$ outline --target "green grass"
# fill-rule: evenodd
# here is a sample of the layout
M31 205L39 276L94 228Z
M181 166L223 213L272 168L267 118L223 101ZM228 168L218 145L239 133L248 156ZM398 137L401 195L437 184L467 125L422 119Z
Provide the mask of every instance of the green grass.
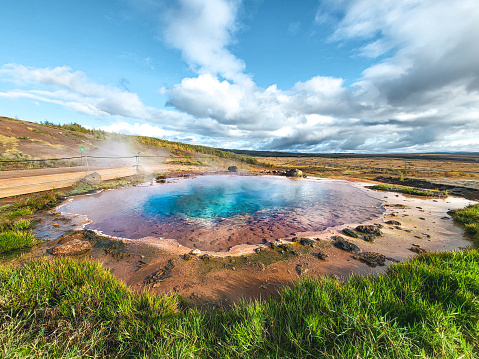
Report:
M479 237L479 205L470 205L462 209L453 210L448 213L459 223L464 225L466 232L472 235Z
M32 231L25 231L16 229L18 230L15 230L4 231L0 233L0 253L8 252L8 251L16 249L28 247L32 247L39 242L35 237Z
M390 267L386 275L361 277L353 276L346 283L325 278L304 280L282 290L279 297L263 302L241 302L229 310L200 311L188 308L179 296L134 292L96 262L68 259L39 260L27 263L23 268L0 266L0 351L5 358L26 357L76 358L80 357L161 358L454 358L472 358L478 356L479 312L479 253L475 250L461 252L424 254L411 261Z
M384 184L378 185L367 187L374 190L394 192L412 195L416 196L435 197L439 197L443 198L448 196L447 191L429 190L422 190L410 187L401 186L397 186Z

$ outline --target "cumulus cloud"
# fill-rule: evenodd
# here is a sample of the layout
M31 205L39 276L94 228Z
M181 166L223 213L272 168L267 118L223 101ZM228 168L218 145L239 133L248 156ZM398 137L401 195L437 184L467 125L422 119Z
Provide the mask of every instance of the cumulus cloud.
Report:
M240 0L177 0L149 6L158 14L162 39L172 47L180 50L184 59L196 74L161 90L168 99L166 109L145 105L137 94L117 87L97 84L83 73L66 67L46 68L33 68L12 64L0 68L0 78L31 88L0 93L0 97L21 98L54 103L88 115L118 118L118 122L103 128L113 131L153 135L220 147L304 151L352 151L359 152L479 150L479 47L475 45L479 34L479 9L473 0L461 0L453 3L443 0L378 1L372 0L322 0L314 21L331 29L328 41L339 46L356 45L354 56L365 56L374 62L354 80L318 75L300 82L288 89L280 89L274 84L264 88L257 85L246 72L246 64L229 50L239 26L238 13L242 5Z
M245 68L244 62L233 55L227 48L234 39L234 35L238 26L236 19L241 0L179 0L172 6L162 9L161 15L163 26L162 34L168 44L181 51L186 62L196 71L203 73L219 74L228 79L240 79Z
M325 1L320 4L315 20L319 23L331 25L333 29L329 40L343 45L354 40L361 44L356 50L356 55L377 58L377 63L364 70L360 77L348 88L342 79L317 75L307 81L299 82L287 90L279 90L274 84L264 90L251 81L245 84L230 78L222 80L211 74L186 79L166 90L170 106L199 118L211 118L222 124L227 124L260 141L254 142L259 146L270 149L288 149L310 151L383 151L394 150L417 151L439 148L444 149L452 134L457 134L466 129L478 134L477 108L479 76L479 48L473 44L479 36L479 9L473 0L463 0L452 4L446 1L414 1L400 2L389 0L378 3L372 0ZM451 150L463 150L467 147L454 147L460 142L451 142ZM312 115L329 121L312 121Z

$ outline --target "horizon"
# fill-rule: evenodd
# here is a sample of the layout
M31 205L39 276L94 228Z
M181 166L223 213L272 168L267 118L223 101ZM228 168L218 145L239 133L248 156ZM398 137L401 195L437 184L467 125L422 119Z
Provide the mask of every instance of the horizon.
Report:
M220 0L198 0L150 1L116 0L107 4L88 1L77 4L65 4L50 0L36 4L21 0L14 3L1 3L0 10L4 15L4 35L0 44L3 56L0 66L0 115L34 122L73 123L110 132L158 137L166 140L237 150L322 154L398 154L479 153L479 48L474 44L479 35L479 9L473 0L443 1L375 2L371 0L324 1Z

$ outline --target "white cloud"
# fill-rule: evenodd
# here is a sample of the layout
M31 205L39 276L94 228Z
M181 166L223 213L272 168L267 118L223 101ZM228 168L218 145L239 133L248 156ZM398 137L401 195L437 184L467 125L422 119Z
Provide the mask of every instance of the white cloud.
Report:
M168 98L169 110L145 105L137 94L111 86L97 84L83 73L64 66L53 68L31 68L20 65L4 65L0 70L0 79L8 80L23 88L0 93L3 98L26 98L33 101L54 103L85 114L104 117L117 122L103 127L115 131L150 135L226 147L261 148L306 151L349 151L364 152L456 150L479 151L479 48L476 44L479 33L479 8L474 0L461 0L453 2L442 0L377 1L373 0L323 0L315 20L332 28L330 40L343 46L349 43L358 44L355 55L377 58L376 63L363 71L359 79L349 86L340 78L317 75L306 81L299 81L290 89L279 89L274 83L266 88L259 87L245 72L245 64L229 50L238 28L237 18L241 0L178 0L154 7L161 18L163 37L168 44L181 51L184 59L197 74L169 87L161 88L160 92Z
M168 44L182 51L183 57L188 64L196 71L203 73L219 74L225 78L237 80L242 77L245 66L244 62L233 55L227 48L232 42L237 29L236 16L242 0L178 0L175 6L171 6L163 11L161 16L164 24L163 36Z
M120 121L112 124L99 127L99 129L108 132L128 134L134 135L156 137L161 138L170 137L178 134L171 131L167 131L157 126L153 126L149 124L145 123L135 123L133 124L122 121Z

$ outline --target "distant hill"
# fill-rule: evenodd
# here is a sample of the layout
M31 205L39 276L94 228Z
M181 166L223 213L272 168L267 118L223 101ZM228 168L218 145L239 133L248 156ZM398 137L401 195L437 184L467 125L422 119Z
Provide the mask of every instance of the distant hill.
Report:
M249 150L227 149L222 149L220 150L247 156L258 157L303 157L334 158L387 158L410 159L421 159L444 161L476 162L479 162L479 153L475 152L455 152L449 153L445 152L437 153L415 153L405 154L401 153L383 154L336 153L300 153L277 151L259 151Z

